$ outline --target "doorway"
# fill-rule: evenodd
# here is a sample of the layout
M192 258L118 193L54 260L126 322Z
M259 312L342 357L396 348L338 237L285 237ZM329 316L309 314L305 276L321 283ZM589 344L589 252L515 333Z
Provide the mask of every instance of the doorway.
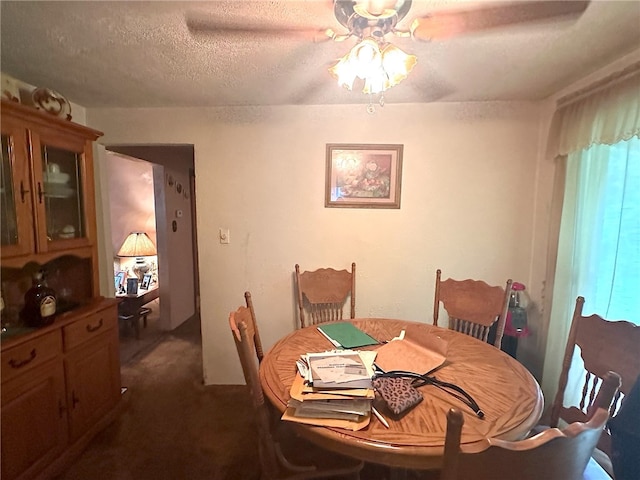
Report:
M199 328L199 284L195 213L194 150L192 145L111 145L106 147L109 184L109 205L118 204L116 208L111 208L113 253L118 251L122 237L133 231L147 229L155 238L157 249L157 279L159 291L158 305L149 305L152 311L147 318L147 329L140 323L138 339L135 335L135 329L121 321L121 344L125 360L136 355L136 345L143 351L164 333L173 330L186 321L196 317Z

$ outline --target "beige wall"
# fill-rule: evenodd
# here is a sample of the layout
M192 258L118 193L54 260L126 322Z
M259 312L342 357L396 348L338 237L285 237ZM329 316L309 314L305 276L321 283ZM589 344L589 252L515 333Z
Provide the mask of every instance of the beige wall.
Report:
M187 170L167 167L159 169L156 165L156 196L162 190L164 212L158 215L159 228L164 232L163 239L159 244L162 270L160 272L161 294L161 303L164 307L162 313L166 312L167 319L161 319L168 329L174 329L195 314L195 292L193 266L192 231L192 221L190 209L191 198L185 197L184 190L189 188L189 176ZM176 231L172 229L175 221ZM168 181L169 175L173 181ZM180 193L177 192L180 184Z
M345 106L184 109L88 109L88 123L106 132L103 143L194 143L201 284L204 369L206 383L242 383L242 376L227 322L229 312L242 304L244 290L252 291L263 340L267 348L295 327L296 317L292 272L295 262L307 270L323 266L346 267L352 260L358 263L356 315L401 318L431 323L435 269L442 268L446 276L482 278L499 285L509 277L526 282L530 274L534 208L534 191L539 140L539 107L530 103L479 103L471 104L388 105L369 116L364 105ZM325 144L340 143L404 143L402 206L401 210L324 209ZM218 228L230 228L231 244L222 246L218 241Z

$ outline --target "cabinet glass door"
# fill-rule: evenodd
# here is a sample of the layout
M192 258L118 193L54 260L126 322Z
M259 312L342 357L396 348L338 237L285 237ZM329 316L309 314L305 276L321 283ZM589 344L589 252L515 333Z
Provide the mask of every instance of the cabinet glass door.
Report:
M76 239L86 238L85 209L83 201L82 162L82 154L48 145L41 144L41 150L44 206L45 210L47 238L48 242L66 241Z
M32 252L34 239L30 181L27 154L25 129L3 119L1 137L0 201L0 251L3 259L26 254Z
M1 137L1 144L2 166L0 173L0 214L1 224L0 237L2 247L18 244L18 237L17 212L14 198L12 165L9 147L10 138L3 134Z

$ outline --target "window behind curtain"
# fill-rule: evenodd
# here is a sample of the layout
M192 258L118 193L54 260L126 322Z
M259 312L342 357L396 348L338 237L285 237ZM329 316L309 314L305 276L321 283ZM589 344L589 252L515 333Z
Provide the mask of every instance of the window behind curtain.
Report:
M577 269L582 278L576 278L577 293L585 297L585 313L595 313L610 320L624 319L640 325L640 139L634 138L612 145L596 145L569 156L569 165L577 161L577 170L570 167L569 171L578 171L578 189L576 243L581 268Z
M558 289L570 298L569 305L564 302L556 308L564 310L567 332L577 295L583 296L585 300L583 315L594 313L608 320L626 320L640 325L640 139L634 137L628 141L622 141L612 145L594 145L586 149L569 154L567 161L566 193L562 229L570 235L565 235L567 243L571 244L572 258L563 269L568 271L565 279L571 278L567 285L557 285ZM564 405L578 405L585 371L578 347L574 353L565 390Z
M543 314L548 333L546 341L542 384L545 397L553 398L556 392L569 330L577 296L585 297L584 314L596 313L609 320L627 320L640 325L640 172L640 62L636 62L594 83L559 100L550 126L547 147L547 157L558 162L558 179L565 179L564 188L558 182L552 204L552 214L556 216L550 226L550 243L546 281L552 294L546 296Z

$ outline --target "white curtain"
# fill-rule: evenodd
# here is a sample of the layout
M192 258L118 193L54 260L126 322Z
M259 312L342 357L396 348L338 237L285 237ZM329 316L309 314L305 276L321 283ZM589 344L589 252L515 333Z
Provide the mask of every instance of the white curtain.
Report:
M555 395L576 296L585 296L585 314L596 313L610 320L623 319L640 323L640 206L640 65L635 65L588 92L580 92L555 113L549 137L549 152L559 163L560 178L564 177L564 189L553 200L558 203L553 207L562 210L561 219L551 237L558 243L551 242L549 269L547 281L554 294L547 306L548 334L543 377L543 388L546 398L552 399ZM575 357L571 372L581 370L581 364Z
M636 63L626 69L583 91L579 91L559 102L559 107L554 115L549 133L547 153L549 158L554 158L583 150L593 145L600 144L612 145L623 140L628 140L640 134L640 63Z

